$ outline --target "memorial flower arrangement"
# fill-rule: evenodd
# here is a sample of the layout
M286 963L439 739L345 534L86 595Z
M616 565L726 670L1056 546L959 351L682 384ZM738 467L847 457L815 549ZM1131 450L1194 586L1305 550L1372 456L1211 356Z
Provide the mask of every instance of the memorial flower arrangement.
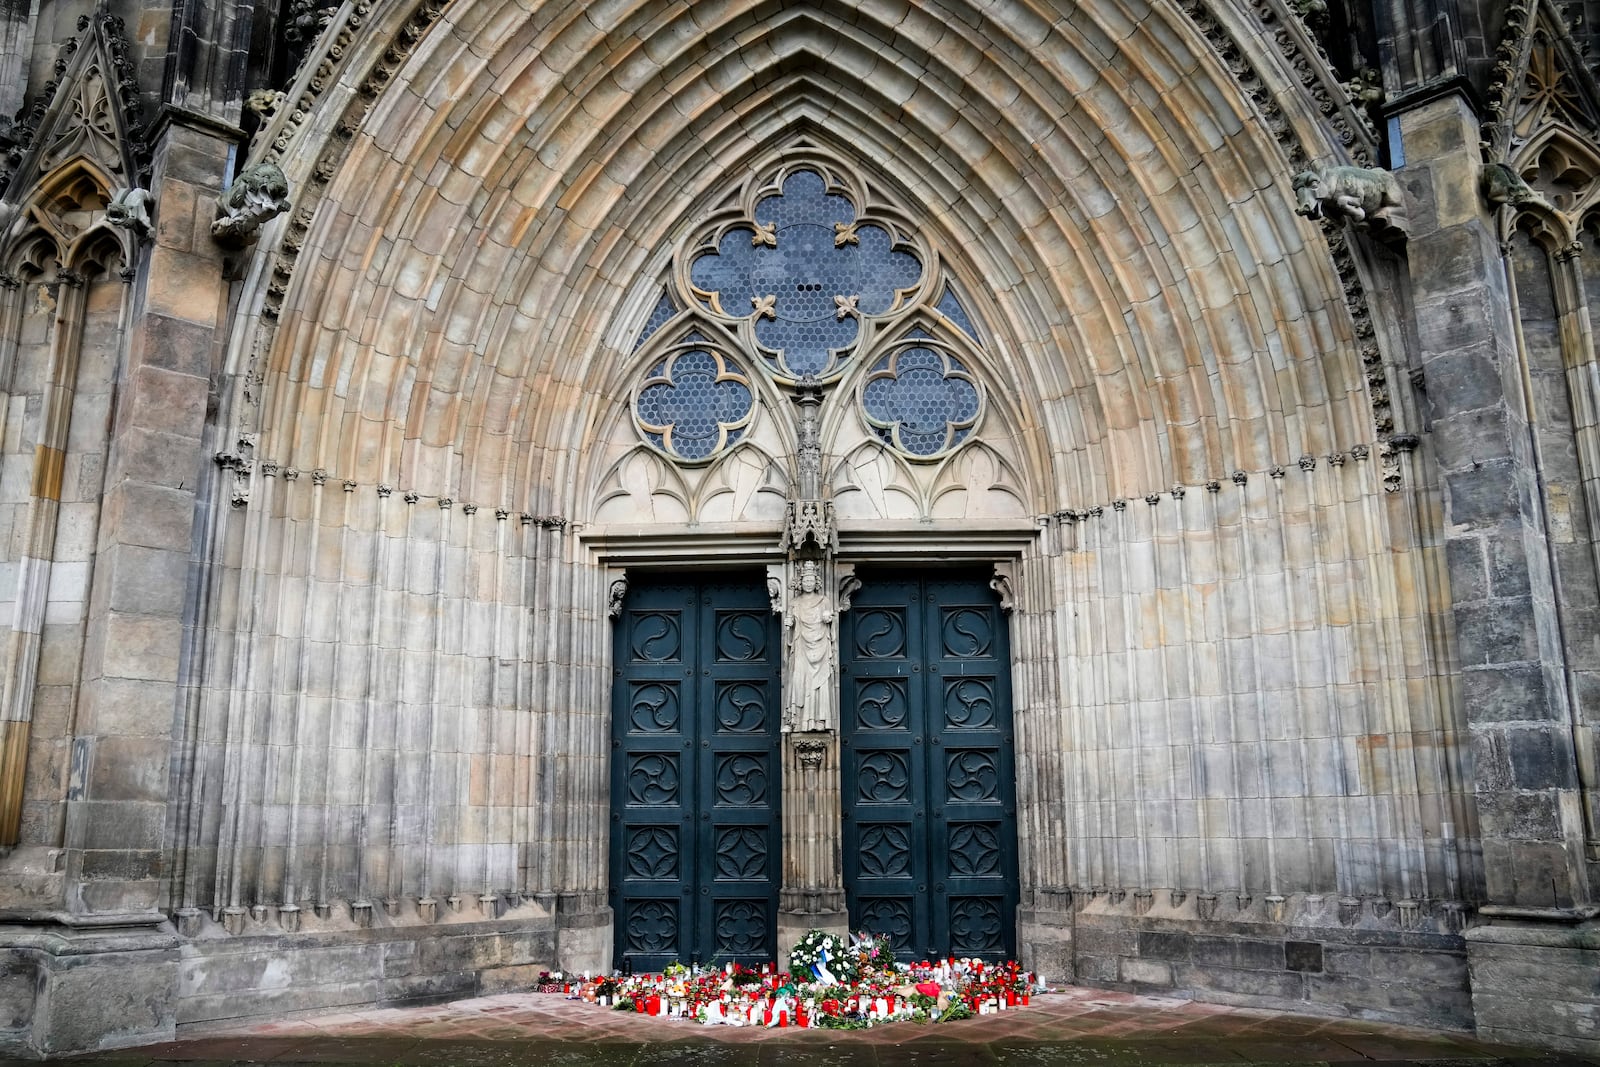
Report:
M757 969L733 963L708 968L672 963L659 974L618 975L594 981L569 975L560 987L569 997L650 1016L698 1021L707 1024L857 1029L892 1021L952 1021L1028 1005L1032 994L1044 988L1014 961L992 964L973 958L896 962L887 936L868 934L842 935L813 930L800 939L789 954L789 971L768 963ZM542 974L539 990L551 987Z
M856 939L812 929L798 941L791 951L789 961L791 974L801 977L810 976L816 981L829 985L847 985L854 982L858 976L857 955L852 942Z

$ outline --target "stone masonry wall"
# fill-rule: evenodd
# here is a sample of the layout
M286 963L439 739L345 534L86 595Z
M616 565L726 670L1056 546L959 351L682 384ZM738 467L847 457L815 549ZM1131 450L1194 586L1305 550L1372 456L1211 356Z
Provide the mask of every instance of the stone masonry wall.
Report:
M1300 462L1055 518L1039 553L1023 560L1017 595L1019 790L1025 889L1184 891L1265 897L1307 893L1398 902L1478 900L1470 806L1458 794L1464 756L1451 708L1439 609L1424 586L1438 550L1429 547L1425 490L1382 493L1369 447L1358 444L1329 456L1305 456Z

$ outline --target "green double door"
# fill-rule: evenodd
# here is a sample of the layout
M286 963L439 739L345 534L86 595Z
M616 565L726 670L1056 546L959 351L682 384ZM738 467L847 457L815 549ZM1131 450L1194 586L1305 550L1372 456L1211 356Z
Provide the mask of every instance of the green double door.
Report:
M625 600L615 630L612 712L612 827L610 861L616 964L651 971L675 960L766 962L788 947L775 945L778 891L782 876L780 795L781 622L771 611L761 574L635 579ZM1008 650L1004 617L983 576L867 575L840 622L842 858L851 927L889 933L903 956L1014 954L1017 871Z
M1009 661L1006 622L996 597L983 577L867 576L842 626L841 744L844 872L852 926L890 934L901 956L1014 956L1017 871Z

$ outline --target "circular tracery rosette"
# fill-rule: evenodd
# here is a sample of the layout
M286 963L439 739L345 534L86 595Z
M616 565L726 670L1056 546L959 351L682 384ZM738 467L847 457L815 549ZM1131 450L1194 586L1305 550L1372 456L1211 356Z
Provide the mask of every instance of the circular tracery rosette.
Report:
M858 405L867 424L883 442L913 460L928 461L940 458L967 440L982 414L983 393L968 371L948 346L925 336L913 336L898 342L876 362L862 380Z
M632 405L636 425L647 443L681 463L697 463L713 459L743 438L755 416L756 404L749 377L736 363L698 334L691 334L656 359L636 389Z
M677 277L688 298L711 315L733 324L779 379L828 381L843 372L850 356L867 340L873 324L906 309L931 281L931 256L890 209L869 206L860 187L820 160L799 159L778 170L768 182L748 187L739 206L712 223L679 259Z

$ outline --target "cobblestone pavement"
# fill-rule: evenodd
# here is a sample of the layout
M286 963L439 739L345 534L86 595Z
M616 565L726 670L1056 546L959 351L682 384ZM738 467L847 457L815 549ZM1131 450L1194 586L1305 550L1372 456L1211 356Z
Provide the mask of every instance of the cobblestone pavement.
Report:
M85 1057L72 1061L131 1067L210 1063L440 1065L444 1067L752 1067L944 1067L1205 1064L1424 1064L1436 1067L1552 1067L1596 1063L1577 1057L1490 1045L1459 1035L1345 1019L1329 1019L1087 989L1035 997L1032 1006L995 1016L939 1025L899 1023L853 1032L714 1027L654 1020L540 994L505 994L427 1006L327 1013L227 1029L164 1044Z

